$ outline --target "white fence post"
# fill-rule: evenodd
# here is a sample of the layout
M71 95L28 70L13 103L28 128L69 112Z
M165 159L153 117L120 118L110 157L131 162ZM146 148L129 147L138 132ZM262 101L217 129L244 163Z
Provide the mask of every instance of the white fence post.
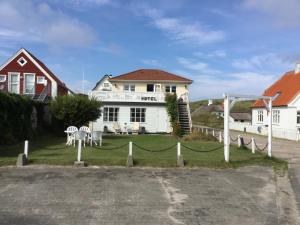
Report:
M269 107L268 105L269 110L268 125L268 156L271 157L272 157L272 99L270 99L269 102Z
M255 141L253 137L251 139L251 143L252 153L255 154Z
M212 130L212 135L215 136L215 132L216 131Z
M220 130L219 135L219 142L222 143L222 132Z
M24 149L24 154L26 155L26 159L28 159L28 143L29 145L28 140L25 140Z
M230 102L229 96L228 94L224 94L224 157L226 162L229 162L229 155L230 148L229 150L230 145L229 130L229 120Z
M208 129L206 127L206 133L208 136Z
M129 145L129 156L132 156L132 142L130 140Z
M238 137L238 146L240 149L241 145L241 135L238 135L237 139Z
M82 141L80 138L78 141L78 148L77 161L80 162L81 160L81 155Z
M179 141L177 144L177 158L179 158L181 154L181 144Z

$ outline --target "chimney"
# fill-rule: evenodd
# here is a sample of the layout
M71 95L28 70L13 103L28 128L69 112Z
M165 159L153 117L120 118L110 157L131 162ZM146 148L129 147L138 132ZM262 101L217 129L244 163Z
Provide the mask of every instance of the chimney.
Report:
M300 62L296 63L295 73L299 73L300 71Z
M208 102L208 106L213 104L213 100L211 99L209 99Z

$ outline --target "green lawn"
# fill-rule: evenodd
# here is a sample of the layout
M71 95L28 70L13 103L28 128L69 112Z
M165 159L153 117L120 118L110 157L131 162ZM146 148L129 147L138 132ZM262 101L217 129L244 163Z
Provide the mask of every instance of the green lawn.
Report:
M134 166L141 166L173 167L176 166L176 147L177 139L172 136L164 135L143 135L125 136L104 136L102 149L96 148L92 148L87 145L82 152L82 159L89 165L116 165L125 166L128 153L128 142L131 141L136 145L133 145L133 150ZM231 147L230 156L230 164L224 163L223 145L217 142L211 142L195 141L187 142L181 141L182 145L197 151L207 151L219 148L218 150L207 152L195 152L182 146L182 153L186 166L191 167L210 167L217 168L236 167L248 165L253 165L274 166L274 168L286 168L286 162L274 158L270 159L259 153L251 154L250 150L244 149L239 149L234 146ZM29 146L29 156L30 164L72 165L76 159L77 153L77 147L65 147L65 138L49 137L44 137L34 141L30 141ZM7 147L0 147L0 166L9 165L13 165L16 163L17 155L23 151L23 144ZM141 146L149 150L156 151L162 150L174 145L174 147L168 150L159 152L151 152L140 149L135 146L137 145ZM117 149L112 149L122 145L124 147Z

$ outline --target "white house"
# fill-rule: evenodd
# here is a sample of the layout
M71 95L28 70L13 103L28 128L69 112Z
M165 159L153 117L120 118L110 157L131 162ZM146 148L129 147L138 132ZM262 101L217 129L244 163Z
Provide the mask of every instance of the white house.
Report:
M263 95L268 96L272 96L279 95L273 102L273 114L272 118L273 130L273 136L292 140L299 140L300 122L300 63L298 63L295 70L288 72L267 89L265 91ZM266 134L267 132L267 112L262 101L258 99L255 103L252 110L252 124L255 128L257 133Z
M132 130L134 125L138 124L140 132L155 133L170 133L172 130L170 124L170 120L166 110L165 93L176 93L179 100L179 121L182 128L186 131L190 131L191 127L191 120L189 106L189 86L192 82L192 80L161 70L147 69L141 69L114 77L106 74L96 85L90 93L90 97L94 97L98 99L103 103L101 117L95 122L93 122L89 125L95 130L99 130L115 132L119 128L124 132Z

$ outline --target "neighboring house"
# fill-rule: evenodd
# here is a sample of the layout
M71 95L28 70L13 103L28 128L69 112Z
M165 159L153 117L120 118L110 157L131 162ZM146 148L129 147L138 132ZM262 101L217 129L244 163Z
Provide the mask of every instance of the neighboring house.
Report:
M286 73L263 93L264 96L277 96L273 103L273 109L272 124L273 136L283 138L295 140L299 140L300 122L300 63L297 63L295 71L291 71ZM262 101L258 99L255 103L252 109L252 123L256 128L258 133L265 133L267 129L268 119L267 111Z
M31 97L36 100L45 101L51 98L55 98L57 96L68 94L69 90L64 83L47 68L45 64L38 59L31 53L22 47L21 49L5 62L0 68L0 91L13 93L22 95L26 95Z
M239 123L251 124L252 118L251 113L243 112L231 112L230 115L230 119L229 117L230 122Z
M123 131L130 130L134 125L138 124L140 131L151 133L170 133L172 130L170 124L170 120L166 108L165 93L176 93L179 100L179 119L181 126L185 131L189 132L191 128L191 121L190 117L188 89L192 81L188 79L165 71L152 69L141 69L114 77L106 75L99 81L90 94L91 97L95 97L103 102L101 117L95 122L91 123L93 130L101 130L114 132L119 128Z
M218 117L224 117L224 111L222 106L220 105L214 105L209 99L209 101L208 105L203 105L199 107L195 110L193 112L191 117L203 114L207 114L207 113L216 115Z

